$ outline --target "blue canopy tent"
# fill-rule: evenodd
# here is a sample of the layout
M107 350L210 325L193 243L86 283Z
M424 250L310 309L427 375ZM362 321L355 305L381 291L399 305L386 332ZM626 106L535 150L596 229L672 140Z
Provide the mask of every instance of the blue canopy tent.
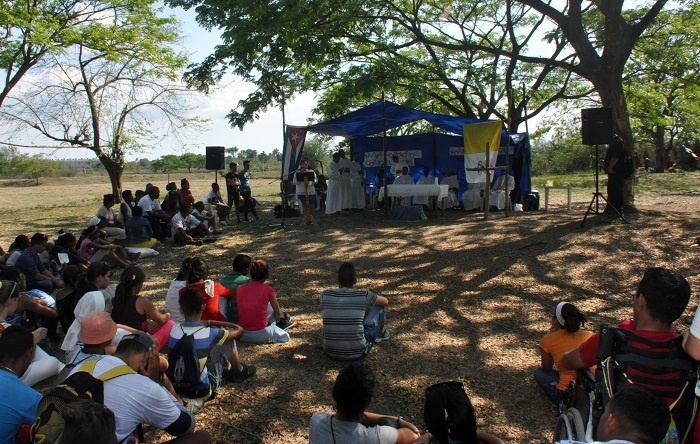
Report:
M335 119L308 127L308 131L327 135L344 137L350 139L351 152L360 154L360 161L367 173L367 180L377 184L377 174L382 167L383 156L377 156L378 152L382 152L385 143L388 159L395 152L400 153L402 160L413 161L410 173L415 183L423 174L423 167L428 167L434 177L441 177L448 168L453 170L460 180L460 199L467 186L464 170L464 156L463 125L473 123L483 122L483 120L437 114L417 110L392 103L378 101L367 106ZM497 165L506 165L505 153L510 140L509 174L516 178L516 187L512 195L513 202L520 202L520 196L531 192L529 139L526 133L510 134L503 130ZM437 133L418 134L381 138L382 131L399 127L418 120L423 120L451 134ZM500 175L502 171L495 171L495 178Z

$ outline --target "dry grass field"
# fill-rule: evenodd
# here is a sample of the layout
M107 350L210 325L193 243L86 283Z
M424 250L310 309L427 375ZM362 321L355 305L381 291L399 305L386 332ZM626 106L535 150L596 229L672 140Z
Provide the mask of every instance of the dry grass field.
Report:
M211 431L217 443L307 443L309 417L318 410L332 411L331 385L343 364L326 358L320 345L321 329L318 296L321 290L335 285L335 273L341 261L354 261L359 274L358 286L368 288L390 299L387 325L392 339L377 345L365 361L373 368L379 381L371 411L403 416L423 429L422 404L425 388L436 381L463 380L478 411L480 425L510 443L550 442L555 416L534 382L531 369L539 363L538 341L547 330L552 311L559 300L572 301L588 316L590 329L631 316L630 300L643 271L652 265L673 268L687 276L694 290L693 301L676 328L686 330L697 303L700 274L697 266L700 249L690 246L698 235L699 173L688 173L682 182L665 189L663 174L647 178L654 186L639 186L636 201L639 211L629 215L630 224L604 221L601 216L590 216L584 228L579 226L592 190L575 190L573 212L566 212L561 192L552 195L555 202L548 212L496 213L486 222L480 213L449 212L420 223L398 223L380 213L360 211L320 217L319 226L301 227L295 218L288 230L271 227L276 185L263 180L253 181L253 190L260 200L261 221L226 227L220 241L200 247L163 246L160 257L141 260L148 277L144 293L160 304L185 255L198 255L207 259L214 279L229 271L234 254L243 253L268 260L280 305L297 320L287 344L254 345L238 344L242 359L259 367L257 377L243 383L224 386L218 397L197 416L199 426ZM102 193L109 191L104 178L93 176L65 179L44 179L39 187L8 181L0 182L0 243L6 248L16 234L38 231L54 233L60 228L79 230L100 206ZM125 186L136 189L151 181L164 187L165 176L126 177ZM195 196L204 196L212 177L190 177ZM150 442L158 442L160 435L149 431Z

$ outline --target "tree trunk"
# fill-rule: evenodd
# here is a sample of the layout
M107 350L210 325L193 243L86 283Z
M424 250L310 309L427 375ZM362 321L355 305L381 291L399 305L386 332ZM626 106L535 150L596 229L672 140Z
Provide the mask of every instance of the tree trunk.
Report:
M104 156L99 156L99 159L102 164L107 172L109 176L112 187L112 192L116 199L121 199L121 192L122 190L121 179L124 167L120 165L108 157L103 155Z
M653 138L655 150L655 163L654 172L661 173L665 171L667 160L666 150L664 142L664 128L660 125L655 127L653 135Z

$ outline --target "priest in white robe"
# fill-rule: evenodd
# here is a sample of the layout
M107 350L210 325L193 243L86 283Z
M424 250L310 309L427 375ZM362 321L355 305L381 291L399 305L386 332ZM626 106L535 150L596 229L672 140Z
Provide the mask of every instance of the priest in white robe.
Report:
M433 208L433 200L434 200L432 196L422 195L424 196L413 196L413 205L426 205L431 211ZM430 174L430 169L427 167L423 167L423 176L416 183L420 185L435 185L435 180Z
M363 178L363 171L359 161L359 153L354 153L350 168L351 184L351 209L365 209L365 195L364 188L362 184Z
M459 183L458 179L454 175L453 170L448 168L445 173L445 177L442 179L441 184L447 184L449 189L448 193L448 197L444 199L446 208L451 209L459 207L459 202L457 197L459 189ZM443 203L439 201L438 206L442 208Z
M395 185L413 185L414 183L413 179L408 173L408 167L404 166L401 172L401 175L397 176L394 182ZM395 198L394 205L401 205L410 206L411 202L411 195L403 195Z
M344 149L340 149L339 151L340 158L339 162L341 175L340 179L341 199L341 210L349 210L351 207L351 163L350 159L346 157Z
M328 174L328 185L326 199L326 215L334 214L342 210L341 203L341 190L340 183L341 179L340 164L340 153L334 153L332 160L329 165L327 170Z

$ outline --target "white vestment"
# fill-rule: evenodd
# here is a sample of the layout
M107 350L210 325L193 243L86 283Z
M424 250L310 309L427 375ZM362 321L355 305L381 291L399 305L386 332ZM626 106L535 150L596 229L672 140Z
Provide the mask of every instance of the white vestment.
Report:
M458 179L454 176L450 176L442 178L441 184L446 184L449 188L448 196L446 200L446 208L453 208L459 206L457 195L453 189L459 189L459 183ZM442 207L442 203L440 201L437 206Z
M398 185L403 184L413 185L414 183L412 178L409 174L404 176L402 175L395 178L394 184ZM411 195L403 195L395 198L395 204L399 205L403 205L410 206L411 202Z
M343 170L347 169L347 172L342 172L340 177L341 209L351 209L351 176L350 169L352 163L350 159L341 157L339 164L339 168Z
M355 161L351 161L350 173L351 179L351 209L363 209L365 206L365 195L364 188L362 185L363 176L359 173L363 170L359 163Z
M339 171L340 167L340 162L331 161L327 169L328 175L328 185L326 199L326 214L332 214L342 210L341 203L341 194L340 179L341 175Z
M433 196L413 196L413 205L427 205L429 209L433 208ZM435 183L434 177L430 176L431 175L422 177L418 180L417 184L422 185L430 185Z

